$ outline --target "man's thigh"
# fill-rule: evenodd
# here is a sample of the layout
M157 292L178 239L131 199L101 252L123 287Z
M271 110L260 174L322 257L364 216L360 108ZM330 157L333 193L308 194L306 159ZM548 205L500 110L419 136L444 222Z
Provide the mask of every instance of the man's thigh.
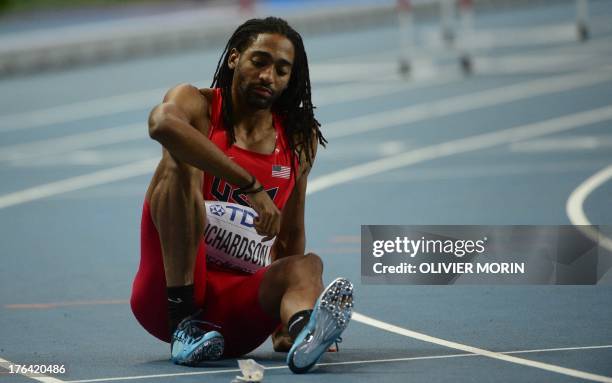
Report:
M270 315L262 309L259 299L259 290L267 268L263 268L251 275L243 275L210 268L207 275L206 299L205 297L203 320L218 326L225 339L225 357L234 357L248 353L259 346L280 324L280 319Z

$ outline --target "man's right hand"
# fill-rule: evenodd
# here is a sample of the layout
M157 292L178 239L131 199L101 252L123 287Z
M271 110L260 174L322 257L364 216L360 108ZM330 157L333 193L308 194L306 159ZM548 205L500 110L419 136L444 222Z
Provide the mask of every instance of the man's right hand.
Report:
M259 235L265 236L263 241L268 241L276 237L280 230L280 223L281 213L268 194L264 189L262 191L248 195L249 202L258 215L254 220L255 229Z

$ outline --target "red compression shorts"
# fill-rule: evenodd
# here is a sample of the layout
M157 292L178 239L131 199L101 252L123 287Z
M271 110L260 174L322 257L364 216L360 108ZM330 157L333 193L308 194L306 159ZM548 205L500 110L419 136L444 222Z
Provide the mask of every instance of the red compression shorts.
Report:
M205 259L205 245L202 240L198 249L194 279L195 300L196 306L203 309L202 320L212 323L220 327L220 331L225 339L224 357L234 357L246 354L259 346L280 325L280 320L271 317L263 311L259 303L258 293L260 285L267 268L262 268L252 275L218 269L207 265ZM131 299L131 308L136 318L145 329L160 340L169 342L168 318L166 285L161 246L157 230L153 223L148 202L144 201L141 229L141 256L140 265L134 281Z

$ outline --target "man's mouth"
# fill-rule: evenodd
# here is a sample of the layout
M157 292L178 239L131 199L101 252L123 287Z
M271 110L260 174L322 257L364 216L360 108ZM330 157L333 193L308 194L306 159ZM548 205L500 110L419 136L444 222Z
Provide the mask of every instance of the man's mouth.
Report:
M254 86L254 91L258 94L267 97L271 97L273 93L269 88L261 86L256 86L255 88Z

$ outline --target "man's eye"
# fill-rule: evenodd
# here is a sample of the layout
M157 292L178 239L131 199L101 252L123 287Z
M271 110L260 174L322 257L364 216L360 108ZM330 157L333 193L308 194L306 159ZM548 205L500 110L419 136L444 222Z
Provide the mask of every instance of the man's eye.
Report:
M253 65L257 67L262 67L266 64L264 62L257 60L252 60Z

